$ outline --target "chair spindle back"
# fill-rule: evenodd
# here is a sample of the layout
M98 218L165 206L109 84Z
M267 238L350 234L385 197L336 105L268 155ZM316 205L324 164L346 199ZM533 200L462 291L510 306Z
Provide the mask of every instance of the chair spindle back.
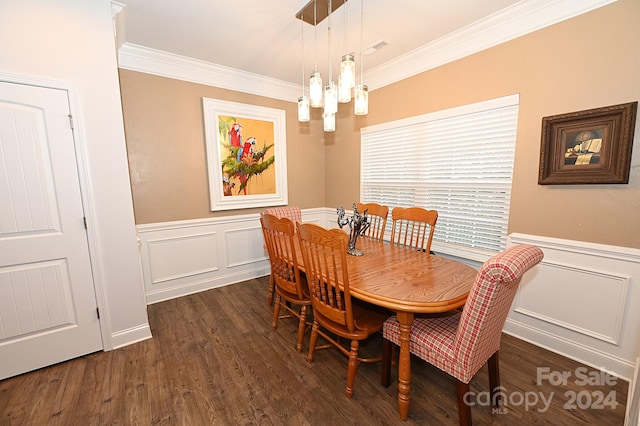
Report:
M421 251L430 252L438 214L437 210L429 210L419 207L401 208L403 207L395 207L392 211L393 228L392 229L391 243L406 247L414 248Z
M374 203L357 203L358 212L362 213L366 212L370 225L363 235L375 240L383 241L388 215L389 207Z
M271 272L274 279L275 285L290 293L297 295L298 298L303 299L304 295L296 254L294 242L295 234L295 227L291 220L287 218L279 218L270 214L262 213L260 219L271 265Z
M321 315L330 320L345 327L350 331L354 331L354 324L346 260L346 254L348 243L348 236L341 229L333 229L329 230L317 225L310 223L306 224L298 224L298 235L303 257L309 291L315 315Z

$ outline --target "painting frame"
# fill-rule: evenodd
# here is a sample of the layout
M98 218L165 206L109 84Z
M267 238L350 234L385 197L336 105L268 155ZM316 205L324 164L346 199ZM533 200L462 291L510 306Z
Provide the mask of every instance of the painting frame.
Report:
M286 115L284 110L203 97L203 111L211 211L218 211L284 205L288 203L286 139ZM258 140L253 139L253 147L271 150L269 160L273 160L267 167L273 166L275 171L270 173L275 182L270 184L275 188L267 193L251 194L246 192L246 187L234 184L233 192L229 190L230 183L229 178L223 171L225 161L231 156L230 151L231 144L226 138L223 122L228 122L230 118L241 124L243 120L250 122L265 124L267 129L272 129L272 136L269 131ZM259 180L263 172L258 172L253 180ZM257 157L256 163L264 160L264 151L262 158ZM244 143L250 140L250 135L246 135ZM249 185L243 180L242 185Z
M542 118L542 129L538 184L542 185L609 184L627 184L629 180L633 139L638 101L546 117Z

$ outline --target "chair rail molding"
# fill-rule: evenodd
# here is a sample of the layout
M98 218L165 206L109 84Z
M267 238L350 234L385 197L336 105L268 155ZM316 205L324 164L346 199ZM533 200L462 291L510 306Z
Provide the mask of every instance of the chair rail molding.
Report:
M538 245L545 253L544 260L524 277L504 327L504 332L598 369L603 369L628 381L633 375L639 348L640 317L632 313L640 311L640 250L635 249L521 234L510 234L507 246L524 243ZM137 225L147 304L150 304L270 274L270 268L259 221L259 213L201 219ZM335 208L302 209L303 222L311 222L330 228L338 228Z

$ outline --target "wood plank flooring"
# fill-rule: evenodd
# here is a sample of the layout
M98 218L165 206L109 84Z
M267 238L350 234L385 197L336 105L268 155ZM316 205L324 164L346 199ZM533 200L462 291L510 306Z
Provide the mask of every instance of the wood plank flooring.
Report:
M347 359L334 349L317 351L313 364L306 362L307 336L303 355L295 352L296 326L295 321L282 319L276 331L271 330L271 308L266 301L267 276L152 305L148 309L153 338L118 350L95 353L0 382L0 426L19 425L416 425L454 425L458 423L454 381L449 376L417 359L412 360L411 406L409 419L404 423L398 419L396 373L392 373L393 386L384 389L380 384L380 364L361 364L357 373L353 398L348 400L345 393ZM499 413L482 404L482 392L489 390L486 365L471 382L471 390L477 394L470 401L481 403L471 408L475 425L623 425L628 382L610 377L616 384L580 386L575 374L581 364L505 335L500 350L501 376L507 403ZM536 382L536 367L546 367L551 372L571 372L566 385L553 386L546 380L539 386ZM599 393L615 396L617 407L598 407ZM381 340L379 336L360 348L365 353L380 352ZM552 401L547 410L541 400L534 404L534 395ZM564 409L567 403L576 403L576 410ZM524 398L529 398L530 406L525 408ZM593 368L584 368L587 374L595 372Z

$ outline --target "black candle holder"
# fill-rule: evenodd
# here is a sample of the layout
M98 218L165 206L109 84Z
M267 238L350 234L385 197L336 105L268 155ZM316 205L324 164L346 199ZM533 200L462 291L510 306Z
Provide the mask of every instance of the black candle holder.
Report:
M363 235L369 227L370 223L366 214L367 210L362 213L358 212L357 203L353 203L353 208L354 214L350 217L346 216L345 209L341 206L337 207L338 222L341 230L343 226L348 225L350 229L349 236L349 241L347 253L354 256L364 256L363 252L355 247L359 235Z

